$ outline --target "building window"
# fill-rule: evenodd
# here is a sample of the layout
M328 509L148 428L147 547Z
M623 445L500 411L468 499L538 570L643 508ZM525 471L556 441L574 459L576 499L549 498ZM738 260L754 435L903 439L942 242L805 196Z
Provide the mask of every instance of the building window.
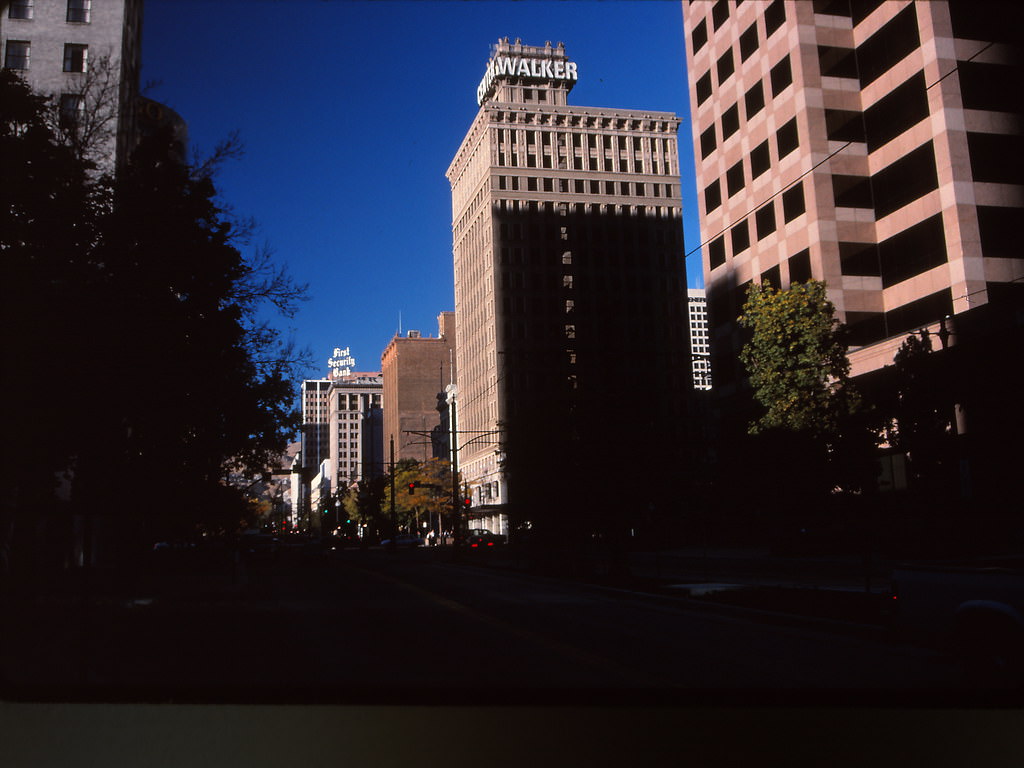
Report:
M732 75L734 71L734 64L732 51L728 50L720 57L717 63L718 83L720 85Z
M718 0L712 8L712 12L713 26L715 30L719 29L729 17L729 10L727 0Z
M68 0L66 22L86 23L90 23L90 16L91 0Z
M804 213L806 209L802 181L795 186L782 194L782 204L785 222L788 223Z
M777 139L778 155L780 159L796 149L798 146L798 134L796 118L793 118L781 127L777 133Z
M5 53L4 64L5 68L13 70L28 70L30 61L30 50L31 46L29 41L8 40Z
M874 175L872 181L876 217L880 219L898 210L938 188L937 168L932 142L930 141L906 154ZM1013 167L1016 163L1018 172L1007 175L1003 181L1009 183L1020 178L1020 165L1019 154L1011 152L994 152L993 161L996 157L1001 167ZM994 181L979 174L972 155L972 165L975 181ZM968 145L970 149L972 134L968 132Z
M65 44L64 51L63 72L84 73L87 68L87 62L88 46L80 44Z
M879 243L878 250L883 289L889 287L947 262L946 240L941 214L937 214Z
M868 152L873 152L928 117L930 110L924 72L915 74L863 112Z
M701 158L705 160L716 148L716 143L715 126L713 125L701 133L700 138Z
M723 112L722 120L722 124L723 142L739 130L740 124L738 109L738 104L734 104Z
M773 96L777 96L792 83L792 73L789 56L788 55L777 64L770 69L770 79Z
M745 61L758 49L759 43L756 23L750 26L740 37L740 47L741 61Z
M751 151L750 155L752 178L757 178L769 169L771 163L770 158L769 145L767 139Z
M775 265L762 273L760 277L760 281L762 285L769 285L775 290L779 290L781 287L780 265Z
M861 44L857 50L861 89L865 87L877 79L920 46L919 28L914 6L910 4L879 30Z
M878 254L875 246L870 243L849 242L839 241L839 247L841 274L852 276L873 276L880 277L881 273Z
M705 210L707 214L716 209L721 205L722 199L719 181L715 180L705 188Z
M727 171L726 175L727 189L730 198L744 188L744 180L743 163L741 159Z
M852 49L827 46L818 46L818 55L822 77L829 77L857 78L857 62Z
M33 0L11 0L8 16L11 19L29 19L33 18Z
M836 207L853 208L863 208L870 209L874 207L870 179L866 177L841 174L832 174L833 197Z
M725 241L724 236L720 236L711 242L708 247L709 263L710 269L712 270L725 263L726 257Z
M695 27L692 34L692 45L694 53L698 52L707 42L708 38L706 19L702 19Z
M804 249L788 259L790 283L805 282L811 279L812 276L809 249Z
M59 114L60 124L62 128L69 128L78 124L81 115L84 108L84 98L78 94L62 94L60 100L60 110Z
M776 224L774 206L774 202L770 202L758 210L755 215L755 221L758 239L760 240L765 238L776 230Z
M766 9L764 15L766 30L766 34L769 38L785 21L785 10L783 0L774 0Z
M749 228L747 219L743 219L740 223L733 227L730 232L731 236L732 251L734 256L750 247L750 239Z
M697 80L696 85L696 94L698 105L706 101L712 94L712 79L710 70Z
M866 142L862 113L856 111L825 109L826 134L829 141L852 142L862 143Z
M762 83L759 81L747 91L744 98L746 111L746 118L748 120L759 112L764 108L765 104L764 92Z

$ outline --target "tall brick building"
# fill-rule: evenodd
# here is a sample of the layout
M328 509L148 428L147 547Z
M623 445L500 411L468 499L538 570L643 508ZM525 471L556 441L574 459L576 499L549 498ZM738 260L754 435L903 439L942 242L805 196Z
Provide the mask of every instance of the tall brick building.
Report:
M454 370L455 312L442 312L438 318L438 337L422 336L419 331L408 331L405 336L395 336L382 354L381 363L383 386L383 433L385 441L395 437L395 460L410 459L425 461L434 457L448 459L447 451L439 451L423 433L428 433L440 424L437 396L453 381Z

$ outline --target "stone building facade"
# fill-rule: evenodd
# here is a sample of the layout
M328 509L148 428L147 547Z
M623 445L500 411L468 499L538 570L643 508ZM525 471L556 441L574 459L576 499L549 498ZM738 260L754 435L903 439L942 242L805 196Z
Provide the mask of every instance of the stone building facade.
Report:
M447 172L452 191L458 377L456 399L460 467L474 508L496 515L510 503L519 504L520 515L587 503L586 493L568 494L565 489L587 474L623 476L637 470L638 458L622 459L622 445L644 452L644 462L655 472L656 458L678 450L686 440L680 436L691 379L688 340L677 141L679 118L668 112L570 106L566 97L581 73L562 45L530 46L504 38L495 45L477 96L481 106Z

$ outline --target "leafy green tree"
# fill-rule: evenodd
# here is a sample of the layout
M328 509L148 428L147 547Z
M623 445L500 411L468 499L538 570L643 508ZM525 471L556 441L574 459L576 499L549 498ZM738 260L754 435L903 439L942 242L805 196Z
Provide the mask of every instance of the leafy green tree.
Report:
M431 459L421 463L411 459L397 462L395 470L395 507L399 528L403 530L422 529L422 524L436 519L439 514L445 520L451 512L451 490L452 486L450 462L439 459ZM390 482L384 492L384 508L390 512ZM410 494L408 489L409 483L415 483L419 486Z
M829 468L821 474L827 486L858 490L869 487L875 471L873 451L878 441L868 419L868 409L851 381L842 326L835 317L835 307L827 297L825 283L812 280L779 291L767 284L753 284L738 323L751 334L739 355L749 374L755 400L765 409L761 416L749 425L750 433L787 433L798 437L781 437L791 449L803 454L804 465Z
M752 334L739 355L748 371L755 398L767 410L749 427L752 434L764 429L779 428L830 436L838 431L840 420L859 405L859 397L850 386L848 361L839 323L836 319L834 305L828 300L824 283L817 281L793 284L788 290L777 290L768 284L752 284L739 323Z

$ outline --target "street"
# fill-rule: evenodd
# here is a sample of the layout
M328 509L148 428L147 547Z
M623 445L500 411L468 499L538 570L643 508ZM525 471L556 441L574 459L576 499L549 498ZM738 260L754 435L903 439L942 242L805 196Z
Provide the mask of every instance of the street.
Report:
M445 551L424 549L393 552L377 549L294 555L248 566L238 590L165 597L142 596L68 604L39 602L12 608L2 651L4 685L27 699L74 698L257 702L506 702L666 700L699 704L714 702L959 702L977 695L953 661L938 652L889 642L885 637L758 622L740 613L702 611L686 601L549 579L450 561Z

